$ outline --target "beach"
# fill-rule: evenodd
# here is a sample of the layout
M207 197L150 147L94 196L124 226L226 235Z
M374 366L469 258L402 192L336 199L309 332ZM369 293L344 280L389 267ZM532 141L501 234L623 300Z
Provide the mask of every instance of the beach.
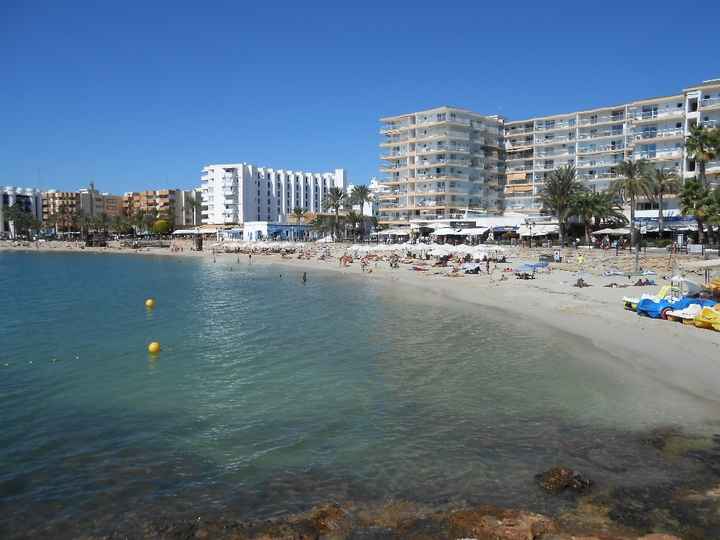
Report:
M637 369L707 399L720 400L720 371L716 362L720 352L720 333L665 321L642 317L623 309L622 298L656 293L672 274L673 268L668 256L663 254L640 257L641 267L656 270L655 286L632 286L638 278L599 275L609 267L631 268L633 257L627 252L615 258L613 251L564 249L564 263L551 263L549 272L537 274L535 280L519 280L503 269L516 267L520 261L536 261L539 255L552 253L552 249L533 249L507 248L508 263L492 263L492 274L446 276L448 268L430 268L426 271L412 271L413 262L400 264L399 269L391 269L386 262L371 263L370 272L363 272L358 261L343 267L337 260L348 250L348 244L332 244L327 246L330 256L325 260L287 255L254 253L250 259L246 253L224 253L220 247L199 252L190 250L190 242L183 243L183 251L171 251L165 248L120 249L115 242L106 248L85 248L81 250L72 243L51 243L14 248L5 242L0 244L0 250L100 253L124 253L137 256L205 257L221 264L260 264L281 266L308 273L311 280L313 271L329 271L364 280L387 280L406 289L408 296L418 290L428 299L435 298L476 305L480 309L505 313L530 325L541 323L587 340L613 357L630 369ZM576 261L577 254L583 255L582 276L590 287L574 288L580 268ZM702 277L696 273L688 276L702 284Z
M277 352L275 343L279 336L288 333L287 329L270 334L267 325L241 339L235 339L225 326L237 318L233 300L241 298L224 289L236 281L245 281L247 287L262 287L257 299L261 304L266 293L279 288L283 295L299 293L292 302L295 307L286 314L301 327L307 322L298 320L299 313L318 320L321 330L324 324L323 311L331 308L321 300L327 295L333 302L345 287L358 292L349 300L352 311L376 305L385 311L394 305L393 315L386 313L382 318L383 326L372 325L376 310L371 309L356 319L348 319L346 327L339 327L332 335L332 343L339 342L337 356L350 355L351 349L341 344L355 335L355 348L364 340L363 328L357 325L361 320L370 325L379 346L364 356L383 358L382 373L372 366L368 374L372 383L355 383L351 401L357 406L367 399L364 393L393 381L393 390L383 389L390 394L402 396L415 387L411 410L417 410L418 429L437 415L435 423L450 429L447 442L435 432L421 446L411 439L409 448L426 447L427 452L423 454L427 466L447 460L457 445L458 468L447 482L440 482L436 472L423 478L421 469L411 474L404 469L393 475L391 461L383 477L397 498L383 502L372 489L365 496L350 482L334 468L288 473L274 472L269 484L261 483L274 496L276 504L288 497L304 497L304 489L308 489L307 502L315 508L308 512L285 512L278 514L275 506L266 506L263 497L244 504L261 509L249 521L243 511L226 510L219 514L202 502L208 495L203 491L198 499L197 508L173 507L160 499L151 509L167 508L167 513L153 518L138 508L134 517L114 517L118 510L102 509L101 517L93 518L105 528L114 526L117 534L149 538L183 538L189 536L227 538L271 538L324 536L347 539L355 530L369 538L390 534L406 538L444 538L471 537L526 538L533 530L536 538L570 538L581 534L591 538L639 538L651 531L684 531L685 523L673 525L678 513L688 513L690 522L701 531L692 536L678 535L683 538L702 538L716 526L714 518L692 514L699 508L715 508L717 501L716 487L720 482L713 471L717 465L716 447L709 435L700 436L692 431L694 422L712 422L718 412L718 376L715 362L720 344L720 334L661 320L646 319L624 309L620 298L656 291L662 283L661 261L666 262L664 257L645 261L657 265L657 286L616 288L602 286L611 283L625 285L635 281L621 276L601 277L597 271L608 266L585 253L586 267L582 277L592 286L583 288L572 287L577 277L573 250L565 250L566 263L550 264L550 272L537 274L535 280L517 280L512 273L502 273L503 268L515 266L518 261L537 260L538 255L549 250L519 251L507 250L508 263L498 263L492 275L483 274L448 277L449 268L430 268L425 271L411 270L418 262L400 262L399 268L392 268L384 261L369 264L370 272L362 272L358 260L344 267L337 258L346 252L348 245L328 245L330 256L318 261L320 246L312 258L297 259L297 255L231 253L215 252L173 251L155 248L136 250L113 248L94 248L80 249L71 245L4 247L3 253L22 253L27 266L34 260L33 252L39 253L38 259L49 253L58 253L65 268L72 270L74 260L93 263L94 272L111 272L116 265L129 269L118 274L132 276L134 284L107 282L123 296L142 287L143 280L153 284L149 291L159 287L165 276L192 268L200 275L208 274L210 281L200 280L196 289L175 285L165 292L158 290L160 308L141 321L129 321L127 329L109 321L95 330L99 337L116 331L120 350L112 359L119 366L135 366L138 379L128 379L128 387L108 393L121 401L115 408L122 411L143 396L132 394L122 399L129 389L142 389L145 373L137 368L148 363L148 372L155 378L170 378L170 365L179 367L172 372L181 382L200 353L221 363L217 370L203 371L176 399L182 400L174 406L181 407L183 398L207 404L211 411L236 399L232 394L221 396L217 390L227 383L225 358L231 351L255 347L254 357L262 367L264 357L273 358ZM197 302L207 324L199 334L206 341L197 345L198 349L173 351L173 340L181 341L181 336L190 326L178 328L175 333L160 340L168 347L156 363L146 361L143 344L125 343L128 335L156 336L142 329L134 330L138 325L147 324L162 331L164 304L176 303L171 295L186 297L185 302ZM528 497L529 504L514 502L518 490L535 491L532 476L553 465L570 466L590 475L596 486L590 497L546 499L535 493ZM194 462L201 456L220 463L228 459L233 464L240 442L232 437L218 450L202 445L192 447L193 452L182 470L189 468L199 477L214 477L219 473L212 467L207 470ZM506 509L479 506L472 497L466 506L454 501L444 506L436 501L460 489L465 483L461 473L469 458L474 465L464 473L472 479L469 494L490 483L498 486L496 495L479 497L480 501L498 505ZM339 403L343 404L350 389L343 384L345 377L324 379L337 368L322 366L320 372L301 367L299 359L293 359L287 369L298 371L289 378L293 386L303 388L297 378L301 374L324 382L321 388L337 388ZM487 387L475 396L476 388L463 382L463 370L478 364L467 382L498 369L497 363L508 365L508 371L501 380L508 386L495 388ZM527 453L513 468L512 478L500 465L485 461L499 449L516 451L527 447ZM542 363L554 366L560 377L564 372L592 373L594 378L609 378L601 387L593 387L593 381L572 376L565 382L555 381L553 375L547 373L533 382ZM316 414L325 407L330 395L314 396L301 389L291 402L299 403L298 398L317 404L318 409L296 414L311 424L317 423ZM144 465L138 449L132 453L133 461L126 466L133 476L144 466L147 475L160 465L152 461ZM281 420L289 414L286 402L275 422L264 422L271 432L295 431ZM483 411L505 401L511 407L502 423L495 417L485 418ZM364 422L365 415L371 412L378 414L376 420L387 418L386 405L378 411L375 406L349 414L357 422ZM335 486L332 492L338 495L323 499L323 504L311 497L313 490L330 482ZM133 268L132 261L149 261L161 271L155 276L144 271L128 272ZM533 361L518 364L518 357L510 354L517 340L528 341L521 344ZM211 433L217 431L204 414L190 426L202 436L206 428ZM305 338L314 351L307 356L320 355L324 342L319 333ZM95 425L102 417L94 418L92 401L81 400L76 406L90 415L88 424ZM516 435L536 423L541 434L534 434L526 441L515 440ZM392 324L406 304L414 314L410 322ZM83 454L74 460L79 468L87 461L102 463L107 459L102 454L96 458ZM489 355L492 361L482 359L487 350L479 349L474 353L467 346L473 343L483 344L500 356ZM64 360L56 366L71 366L91 354L78 344L79 360ZM642 521L648 507L668 513L673 519L655 516ZM93 377L90 366L96 363L93 355L89 365L78 367L77 376ZM402 488L404 483L427 485L430 493ZM306 291L319 304L295 305ZM150 408L165 417L167 405L160 400ZM423 332L429 332L434 325L442 330L431 335L432 341L423 341ZM460 349L464 326L474 335ZM280 394L267 396L268 403L280 402L287 389ZM118 371L113 377L119 384L130 376ZM293 462L294 454L283 459L275 458L286 467ZM381 443L376 452L385 459L388 449ZM257 387L261 397L272 389L263 384ZM431 401L433 414L426 418L422 413ZM475 410L477 416L457 416L458 412ZM99 343L93 350L111 349L110 344ZM116 313L111 307L98 306L102 313ZM287 442L288 451L300 444L293 439ZM13 364L8 369L20 375L20 365ZM222 418L230 414L229 410L208 418ZM406 402L397 403L398 411L406 411ZM281 377L268 373L269 381L280 381ZM152 393L162 397L169 392L158 389ZM453 414L448 417L445 408L452 403ZM492 344L507 341L507 350ZM447 336L448 343L434 342L443 335ZM353 424L349 424L340 431L353 432ZM531 355L532 347L538 347L548 347ZM646 476L652 487L650 494L644 483ZM627 420L618 417L624 410L629 414ZM198 381L208 380L207 386L197 387ZM196 512L200 519L182 517ZM282 295L275 300L274 306L282 305ZM443 451L429 445L442 443ZM543 454L542 460L536 461L531 456ZM511 376L514 383L508 385L506 376ZM473 450L476 443L480 445L475 457ZM403 371L395 373L391 370L402 366ZM394 427L387 433L402 433ZM271 514L272 520L257 519ZM277 362L278 370L287 362ZM368 436L363 432L358 444ZM95 284L94 288L102 292L102 286ZM315 452L328 452L320 446ZM34 532L39 535L44 530L35 528ZM528 414L534 407L538 414ZM60 351L71 346L64 343ZM303 458L297 465L308 463ZM190 438L188 433L178 440ZM111 301L126 303L118 298ZM223 346L222 353L214 351ZM644 462L651 464L644 470ZM236 487L242 492L242 483ZM321 438L329 436L323 431Z

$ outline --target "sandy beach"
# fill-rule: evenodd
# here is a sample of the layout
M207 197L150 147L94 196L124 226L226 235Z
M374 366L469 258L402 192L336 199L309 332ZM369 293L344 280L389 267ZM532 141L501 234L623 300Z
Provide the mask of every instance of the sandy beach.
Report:
M342 266L337 258L349 248L347 244L328 245L331 256L323 260L276 254L252 254L252 263L247 254L214 252L207 248L202 252L193 251L184 243L182 251L157 248L127 249L113 243L107 248L80 248L74 243L53 242L15 247L9 242L2 242L0 250L94 253L186 257L202 257L220 264L271 264L306 272L311 280L314 271L327 271L344 274L353 279L383 280L417 297L418 291L427 302L439 301L472 304L480 310L493 310L529 325L543 325L585 339L617 360L619 368L641 370L649 376L708 400L720 401L720 333L662 320L646 318L623 309L622 296L637 297L644 293L654 294L669 279L673 268L667 255L659 254L641 257L641 267L656 270L655 286L632 286L637 278L600 275L607 267L630 268L632 257L628 252L618 256L598 250L564 250L564 263L550 264L548 272L537 274L535 280L519 280L511 273L501 271L524 261L537 260L540 253L553 253L548 249L506 248L508 263L491 263L491 274L447 276L448 268L430 268L426 271L412 271L412 264L402 263L394 270L384 261L370 263L370 272L363 272L358 261ZM579 276L576 256L581 253L585 259L582 276L590 287L578 288L573 286ZM699 275L690 275L698 281L703 282ZM622 287L610 287L614 283Z

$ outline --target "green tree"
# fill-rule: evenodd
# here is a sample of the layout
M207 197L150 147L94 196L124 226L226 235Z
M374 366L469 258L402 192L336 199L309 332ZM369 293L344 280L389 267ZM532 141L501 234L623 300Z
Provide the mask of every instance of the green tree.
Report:
M334 214L334 222L333 227L335 239L337 239L339 228L339 212L346 202L346 194L341 188L333 187L327 191L323 201L323 206L327 209L331 209Z
M359 215L360 213L361 218L359 222L360 228L359 232L362 237L365 237L366 221L363 217L364 215L364 205L372 200L372 195L368 186L366 185L360 185L352 187L351 198L354 204L360 205Z
M575 168L571 166L566 166L555 170L550 173L540 194L540 198L544 211L553 214L558 220L560 235L560 243L563 248L565 244L565 234L566 222L570 208L571 202L576 195L584 189L577 179Z
M706 208L706 224L714 226L714 243L720 244L720 188L716 188L709 192L707 197ZM708 227L708 234L710 234L710 227Z
M42 223L36 219L34 215L16 202L15 204L9 206L5 204L3 211L5 220L12 223L14 230L16 236L24 232L30 240L31 239L33 230L38 230L42 227Z
M160 235L167 235L171 230L171 224L167 220L161 219L157 219L152 225L152 229L153 233Z
M597 193L584 191L575 195L571 201L568 213L568 217L572 216L577 217L584 227L585 241L588 246L591 242L591 231L594 223L598 224L604 221L625 221L625 218L621 210L607 193Z
M690 128L690 133L685 142L686 149L688 158L694 160L697 166L698 174L698 178L704 187L708 187L706 172L706 163L714 159L718 156L718 152L720 145L720 130L707 129L700 125L695 125Z
M700 244L704 243L704 224L709 210L708 205L711 202L709 197L710 193L700 179L693 178L686 181L680 193L680 203L681 211L686 215L693 216L697 222L698 226L698 240Z
M665 195L677 193L680 185L677 175L667 169L657 168L647 172L652 186L653 196L658 203L658 217L659 233L661 237L664 230L664 199Z
M638 238L635 220L636 203L638 198L642 197L653 198L653 193L652 182L647 174L648 164L646 160L641 159L636 161L625 161L618 166L618 173L621 177L612 183L610 190L611 194L618 197L625 203L630 205L630 218L631 244L637 247Z

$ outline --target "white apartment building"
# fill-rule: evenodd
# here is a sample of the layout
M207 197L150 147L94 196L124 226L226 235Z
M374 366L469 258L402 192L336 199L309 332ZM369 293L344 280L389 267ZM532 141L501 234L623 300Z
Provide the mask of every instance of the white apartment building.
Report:
M392 191L381 195L380 223L407 223L409 219L446 218L465 209L493 209L500 206L510 211L536 213L541 209L540 196L545 180L552 171L566 165L575 166L579 178L590 189L604 192L617 177L617 165L624 160L648 159L655 167L673 170L684 179L696 175L695 163L686 156L684 143L691 126L720 127L720 79L713 79L685 89L677 94L638 100L627 103L553 115L510 121L497 116L483 116L461 109L442 108L382 119L384 126L381 159L387 163L380 168L390 175L380 181ZM706 164L707 176L712 183L720 184L720 159Z
M441 107L402 115L382 118L381 167L381 171L387 175L379 182L390 189L380 195L379 223L406 223L411 219L443 219L455 217L470 208L495 208L501 200L500 188L504 178L504 163L502 154L503 120L500 116L484 116L468 110L448 107Z
M31 213L38 221L42 222L43 215L42 195L40 189L30 188L24 188L9 186L4 187L0 186L0 238L7 236L11 238L15 238L15 228L12 221L8 221L5 215L5 207L18 205L24 210Z
M618 176L617 165L623 161L645 159L657 168L671 170L684 179L696 175L695 163L687 157L684 146L686 137L691 127L698 124L708 127L720 127L720 80L710 80L674 95L648 98L617 105L516 121L505 121L505 139L507 176L504 190L505 206L508 210L528 212L538 211L541 207L540 198L545 179L553 170L566 165L575 166L579 178L590 190L605 191ZM720 160L706 164L708 177L714 182L720 181Z
M344 169L337 169L333 172L321 173L302 172L261 167L246 163L208 165L203 168L201 179L202 209L202 224L232 224L257 221L286 222L293 209L298 207L307 212L320 213L324 211L323 200L329 189L335 187L345 191L347 184L347 176Z

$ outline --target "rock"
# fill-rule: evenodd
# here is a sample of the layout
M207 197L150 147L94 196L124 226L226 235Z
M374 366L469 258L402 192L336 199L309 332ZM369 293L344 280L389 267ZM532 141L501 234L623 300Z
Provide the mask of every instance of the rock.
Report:
M673 535L653 533L654 534L645 535L637 539L639 540L683 540L678 537Z
M332 533L338 533L349 530L351 524L348 513L343 510L338 504L327 504L315 508L311 511L310 518L317 531L323 534Z
M533 540L542 536L556 531L557 527L553 520L545 516L528 512L509 510L502 510L492 507L481 507L477 509L454 512L448 518L450 537L455 538L475 538L479 540Z
M544 490L553 494L558 494L566 490L570 490L579 493L587 490L592 486L592 481L586 478L578 472L568 468L562 467L553 467L543 473L536 475L535 479Z

